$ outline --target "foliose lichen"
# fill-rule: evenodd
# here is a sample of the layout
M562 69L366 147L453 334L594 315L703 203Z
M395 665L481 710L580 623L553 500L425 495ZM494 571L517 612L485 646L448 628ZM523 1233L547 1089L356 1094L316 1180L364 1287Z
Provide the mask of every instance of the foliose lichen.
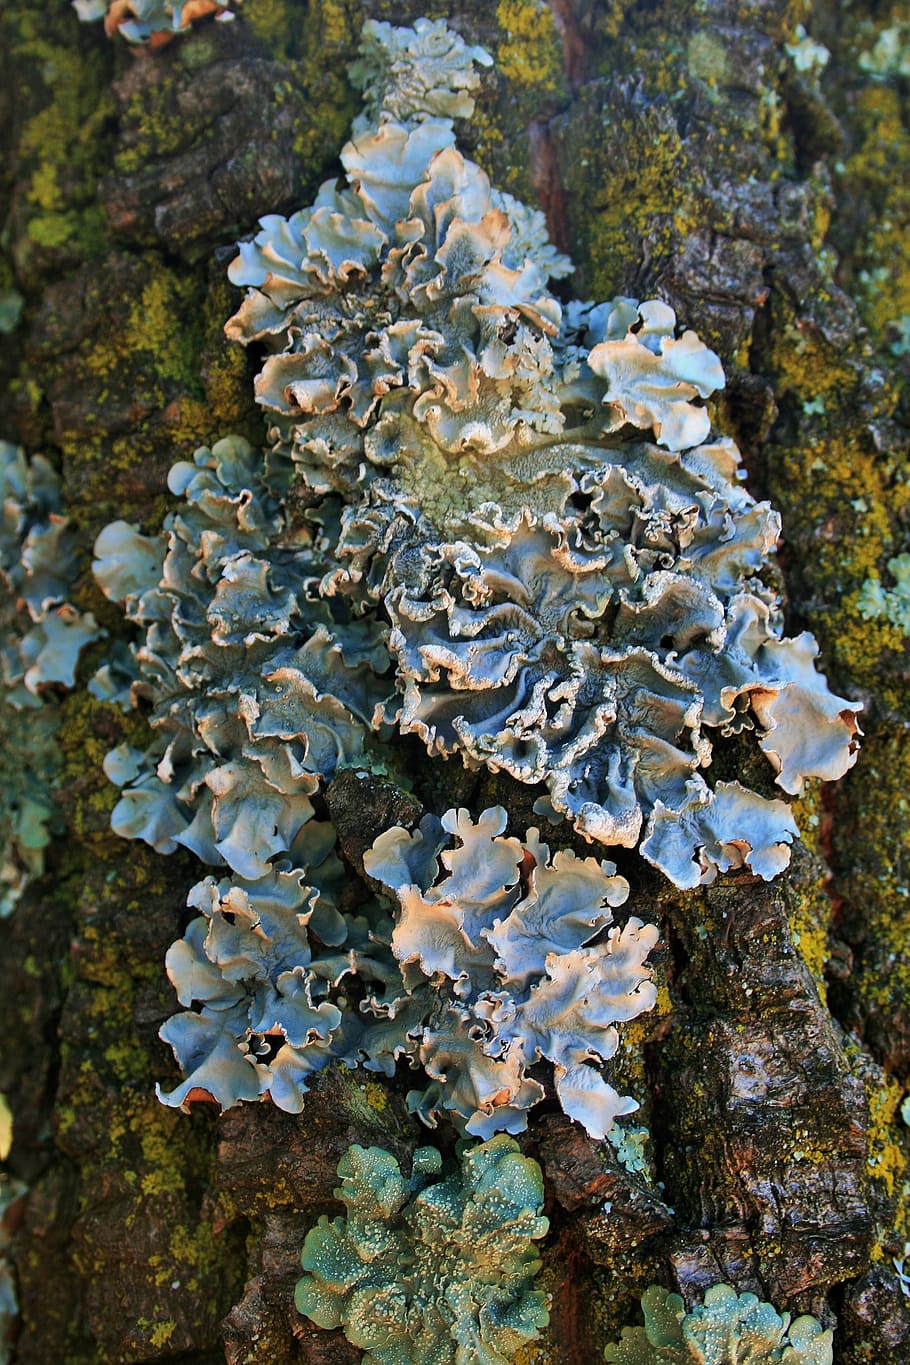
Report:
M16 1283L11 1254L12 1235L17 1220L16 1215L21 1213L21 1204L27 1193L27 1188L22 1182L10 1179L0 1172L0 1365L8 1365L12 1358L12 1352L10 1344L19 1307Z
M599 1074L616 1046L615 1024L649 1008L654 994L645 960L657 932L635 919L607 928L628 887L610 865L550 852L537 833L505 840L503 813L431 815L417 835L388 830L365 857L367 872L398 902L395 922L371 901L348 916L319 879L314 799L341 766L368 767L395 731L419 736L428 751L546 788L534 809L604 845L636 846L678 886L693 886L742 865L769 879L785 866L797 831L788 806L734 782L707 783L714 732L754 731L784 791L798 794L806 776L839 777L854 761L857 704L832 695L816 668L813 637L783 638L780 599L761 575L781 529L775 512L746 493L736 446L713 434L705 400L724 383L720 360L658 300L559 304L546 283L570 268L548 241L541 216L498 191L456 148L453 118L469 116L480 54L436 22L407 31L369 22L354 79L365 89L365 110L341 156L348 183L326 182L309 209L264 219L229 270L246 295L226 333L266 351L255 392L271 423L265 457L231 436L172 469L168 486L183 502L156 538L118 521L96 543L98 582L144 632L139 644L95 678L96 695L150 707L151 746L114 750L105 769L123 790L112 826L167 853L181 844L231 875L194 887L189 904L200 913L168 959L185 1012L164 1028L188 1079L166 1099L181 1106L203 1093L225 1105L269 1093L283 1108L299 1109L309 1074L335 1056L391 1074L399 1057L425 1069L431 1084L410 1102L429 1124L445 1113L474 1136L522 1128L542 1089L526 1070L549 1059L563 1106L598 1137L629 1107Z
M78 566L76 542L65 517L60 515L60 481L51 463L39 453L27 461L21 448L0 441L0 497L3 511L0 526L0 580L18 614L4 635L6 641L0 659L9 704L18 708L40 708L44 690L53 685L73 687L81 648L99 636L93 615L80 613L67 599Z
M186 1108L192 1099L213 1099L225 1110L241 1101L269 1097L282 1110L299 1113L311 1076L336 1059L352 1067L362 1060L371 1070L393 1070L396 1043L403 1052L408 1042L400 1026L377 1023L356 1007L367 991L394 996L401 991L400 972L387 947L392 924L374 901L363 906L359 915L338 913L346 878L343 867L333 851L334 831L326 823L313 821L303 827L287 859L274 865L267 876L257 880L205 878L190 891L189 906L201 912L167 954L166 967L181 1004L189 1008L165 1022L160 1035L172 1048L186 1079L171 1092L157 1091L164 1104Z
M407 45L396 39L394 99L382 79L368 107L374 114L340 153L348 186L326 182L313 205L289 218L267 217L228 272L248 293L226 332L267 352L255 389L271 423L268 469L290 473L338 527L319 594L384 622L396 673L394 694L371 722L419 735L430 753L490 767L549 789L538 809L568 818L588 839L640 848L679 885L690 886L743 863L768 878L785 866L795 829L787 807L735 785L712 788L702 775L713 754L707 731L755 730L785 792L798 793L806 776L837 777L853 763L857 704L832 695L816 669L812 636L784 639L779 599L760 576L780 532L777 514L744 491L739 454L729 438L710 439L710 415L701 402L724 383L720 361L658 301L560 305L546 288L555 263L539 238L521 232L517 211L455 147L451 118L439 116L417 80L405 80ZM463 110L468 84L449 80ZM368 27L368 47L384 39Z
M656 993L645 960L658 931L633 917L613 929L611 908L624 903L629 887L610 864L561 852L552 857L534 829L524 842L502 836L506 812L496 807L472 821L466 811L426 818L414 836L397 827L386 832L364 856L366 871L396 897L400 910L394 921L372 900L342 915L345 873L333 850L334 832L319 820L306 823L285 859L259 879L206 877L190 892L189 905L200 913L167 954L167 971L184 1009L161 1029L187 1079L160 1099L184 1109L193 1099L210 1098L224 1108L268 1095L280 1109L299 1112L311 1075L335 1060L392 1075L400 1058L429 1078L408 1094L408 1106L433 1128L444 1115L462 1131L482 1138L525 1129L529 1109L544 1097L544 1087L527 1072L542 1059L553 1063L557 1096L564 1109L595 1137L604 1137L616 1116L636 1109L636 1100L618 1094L598 1070L619 1046L616 1025L651 1009Z
M363 752L372 710L387 690L378 680L388 660L377 623L350 619L345 606L316 601L312 583L318 572L318 524L293 520L264 483L260 456L243 439L230 436L171 468L168 487L185 498L182 510L169 516L160 537L146 537L124 522L110 523L96 539L94 572L102 588L146 634L118 669L108 668L91 683L94 694L130 703L147 702L154 741L145 753L122 746L107 757L106 773L126 791L111 816L113 829L126 837L139 837L164 854L183 844L208 864L227 865L242 879L270 877L273 859L285 857L313 812L311 797L340 763L354 763Z
M47 458L37 454L28 462L21 448L0 441L0 624L5 642L0 657L0 795L0 917L10 914L29 881L43 873L44 851L60 824L52 790L59 772L58 713L54 692L73 686L81 649L99 635L93 616L81 613L67 600L77 565L77 546L65 518L60 515L60 482Z
M623 1329L621 1342L605 1348L605 1359L615 1365L655 1365L656 1361L676 1365L733 1365L748 1361L750 1365L830 1365L833 1360L833 1331L823 1329L815 1317L805 1315L793 1320L749 1293L739 1294L728 1285L718 1284L707 1290L703 1303L687 1313L682 1297L655 1285L646 1290L641 1301L646 1326Z
M857 608L864 619L884 618L906 635L910 635L910 554L904 553L888 560L887 565L888 572L894 580L894 587L885 588L878 578L870 578L864 583L857 600Z
M298 1310L323 1328L342 1327L349 1341L364 1350L363 1365L406 1365L432 1361L436 1365L507 1365L521 1346L535 1339L548 1320L544 1293L530 1288L540 1264L533 1242L545 1235L549 1221L540 1214L543 1196L540 1168L521 1154L513 1140L502 1136L465 1151L458 1170L437 1181L443 1159L433 1147L415 1151L410 1179L404 1178L395 1157L379 1148L351 1147L338 1165L342 1185L334 1193L346 1206L346 1216L330 1220L325 1214L307 1236L301 1257L305 1275L298 1283L295 1297Z
M104 30L109 38L118 33L132 43L148 43L154 47L166 43L174 36L189 29L193 22L211 15L229 20L243 0L165 0L71 0L81 22L103 21Z
M396 827L381 835L364 857L365 870L397 896L400 908L390 945L403 975L401 995L372 1005L402 1023L416 1057L433 1083L409 1097L409 1105L434 1127L440 1113L447 1110L470 1134L486 1138L498 1130L521 1131L527 1124L527 1110L544 1097L544 1087L527 1072L541 1058L553 1063L557 1095L564 1110L597 1138L605 1136L615 1117L638 1107L604 1080L595 1063L609 1061L619 1045L616 1025L651 1009L657 996L645 958L658 939L657 929L633 917L624 926L611 928L611 909L626 901L629 887L611 863L578 858L569 850L551 855L534 828L524 842L503 836L507 814L501 807L484 811L475 824L465 810L425 818L415 834Z

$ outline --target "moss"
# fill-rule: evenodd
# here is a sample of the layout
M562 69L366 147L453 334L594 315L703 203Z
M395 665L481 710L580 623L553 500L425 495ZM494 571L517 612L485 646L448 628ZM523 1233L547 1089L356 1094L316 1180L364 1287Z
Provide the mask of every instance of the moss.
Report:
M149 1340L151 1345L157 1349L166 1345L173 1335L176 1329L176 1323L172 1320L166 1320L154 1324L149 1334Z
M605 298L627 292L638 273L643 240L647 245L651 268L658 276L678 253L684 239L695 227L693 178L684 144L674 121L657 105L642 109L626 107L608 112L605 125L590 127L588 120L573 122L571 144L567 146L567 205L578 244L576 254L586 262L581 289L592 297Z
M898 672L883 671L883 656L904 646L899 633L885 619L865 621L858 606L865 580L880 574L888 558L900 548L901 522L910 507L910 467L899 454L881 450L872 423L889 417L897 395L886 387L876 394L874 410L858 387L856 363L837 349L811 320L799 317L794 304L778 295L773 306L772 340L768 362L782 408L796 420L770 452L767 474L769 496L782 513L786 542L796 548L807 625L818 637L826 666L860 686L877 688L885 707L899 708L906 703L906 688Z
M363 14L352 0L314 0L307 8L304 24L297 20L300 32L300 48L293 69L298 85L309 92L312 106L318 113L311 123L301 125L292 149L314 166L313 182L301 188L300 202L307 202L307 192L313 190L326 172L326 150L332 148L332 155L346 141L351 120L358 106L357 98L347 81L346 70L348 62L355 54Z

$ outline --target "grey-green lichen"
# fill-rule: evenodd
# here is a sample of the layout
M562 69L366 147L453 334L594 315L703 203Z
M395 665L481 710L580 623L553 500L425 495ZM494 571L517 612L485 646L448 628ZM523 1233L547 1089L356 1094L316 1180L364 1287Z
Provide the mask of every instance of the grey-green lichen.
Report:
M708 1290L702 1303L687 1313L682 1297L658 1286L651 1286L641 1298L645 1326L623 1329L621 1342L605 1348L605 1359L615 1365L724 1365L832 1365L832 1330L824 1330L816 1318L806 1315L793 1320L788 1313L781 1314L751 1293L739 1294L728 1285L718 1284Z
M530 1288L541 1262L532 1243L545 1235L549 1223L540 1213L543 1197L541 1173L535 1162L522 1156L513 1140L501 1136L465 1151L458 1170L437 1181L443 1159L433 1147L415 1151L410 1179L404 1177L394 1156L378 1148L351 1147L338 1165L342 1185L334 1193L346 1205L346 1216L331 1220L325 1215L307 1237L301 1257L305 1275L298 1283L295 1297L298 1310L324 1328L342 1327L349 1341L364 1350L363 1365L507 1365L521 1346L534 1339L549 1320L543 1293Z
M857 600L857 608L864 619L885 619L906 635L910 635L910 554L904 553L887 560L887 569L894 581L893 587L886 588L878 578L870 578L864 583Z

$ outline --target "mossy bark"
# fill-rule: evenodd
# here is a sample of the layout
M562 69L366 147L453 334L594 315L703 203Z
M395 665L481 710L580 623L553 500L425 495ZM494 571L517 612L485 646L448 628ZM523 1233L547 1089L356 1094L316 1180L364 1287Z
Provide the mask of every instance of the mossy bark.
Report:
M331 173L357 100L344 76L363 18L445 17L497 57L462 143L503 188L544 206L556 241L576 259L575 295L661 297L722 356L729 379L716 418L743 448L752 490L780 507L785 527L780 569L790 632L813 630L834 690L865 701L863 751L839 785L809 788L796 813L805 838L789 872L770 888L740 875L700 894L676 895L629 855L633 913L662 924L658 1009L627 1029L616 1072L642 1101L650 1172L634 1175L555 1112L532 1121L524 1146L544 1164L552 1233L544 1253L552 1329L521 1361L585 1365L632 1319L641 1289L657 1280L694 1297L720 1279L835 1326L835 1359L851 1364L910 1360L910 1312L891 1264L910 1236L910 1140L899 1107L910 1081L910 768L907 640L892 620L863 618L859 594L907 546L910 286L909 81L876 55L881 33L910 23L906 5L885 0L510 0L424 5L410 0L247 0L233 25L208 22L154 54L107 40L66 6L14 0L0 13L1 289L22 295L25 307L0 356L0 437L49 454L62 470L66 510L82 534L86 566L74 595L115 637L124 627L87 572L92 537L113 516L156 529L169 506L168 465L231 430L260 439L249 362L220 330L237 301L224 276L232 245L263 214L299 207ZM122 844L107 828L114 795L99 767L105 750L143 727L80 690L63 701L61 813L67 830L50 847L46 871L0 928L1 1091L14 1113L8 1174L29 1190L7 1213L19 1310L10 1350L24 1363L356 1361L359 1352L294 1315L295 1255L316 1215L331 1208L335 1162L351 1141L382 1143L404 1159L420 1139L395 1087L355 1073L325 1075L298 1118L262 1106L182 1117L157 1105L153 1085L174 1073L156 1029L174 1007L162 956L183 925L193 861ZM353 802L341 783L328 797L354 876L365 844L401 814L401 794L379 780ZM440 764L423 782L426 801L502 800L523 831L529 795L514 784ZM732 741L717 763L768 789L761 763ZM829 50L827 64L806 64L797 26ZM83 661L83 682L108 646L99 643Z

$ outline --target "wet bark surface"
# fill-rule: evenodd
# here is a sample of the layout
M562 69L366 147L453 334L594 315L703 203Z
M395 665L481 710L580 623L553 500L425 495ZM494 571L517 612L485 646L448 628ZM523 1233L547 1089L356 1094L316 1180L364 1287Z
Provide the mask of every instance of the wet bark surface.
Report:
M894 625L862 616L858 595L908 545L908 351L900 321L910 314L908 78L874 57L881 35L907 17L900 6L739 0L514 0L434 6L366 0L248 0L234 24L207 23L154 53L109 40L65 7L15 0L0 16L0 289L22 296L22 318L0 347L0 437L52 457L86 556L74 598L110 631L83 659L82 686L62 700L60 813L65 828L48 849L45 872L0 927L0 1089L14 1115L7 1175L21 1193L6 1210L0 1268L19 1298L9 1348L22 1363L351 1362L361 1353L296 1315L292 1296L304 1234L334 1203L336 1161L351 1142L386 1146L403 1161L427 1135L406 1113L401 1083L349 1072L322 1076L298 1117L262 1105L182 1116L158 1105L153 1088L176 1078L157 1028L176 1008L163 957L186 923L185 896L199 866L186 854L164 859L109 833L114 793L100 770L105 751L126 737L142 743L142 723L87 695L83 684L124 625L90 578L91 540L115 516L155 531L169 508L168 466L231 430L261 441L248 360L220 331L240 296L225 281L234 243L264 214L300 208L333 173L357 99L345 76L363 19L441 16L496 57L462 144L502 188L545 207L554 239L575 258L577 297L660 296L721 355L728 377L717 421L742 447L753 492L780 507L785 529L779 564L789 632L814 631L833 690L864 700L865 743L856 767L837 787L811 787L796 807L804 844L773 886L739 875L700 893L677 894L625 853L631 912L661 924L658 1009L629 1029L613 1082L641 1099L646 1159L637 1171L545 1104L521 1144L543 1167L551 1234L542 1252L552 1328L522 1360L585 1365L636 1316L639 1293L656 1281L695 1299L720 1280L833 1326L838 1362L910 1360L910 1308L892 1264L910 1236L908 1129L899 1112L910 1078L910 872L907 641ZM325 795L352 878L362 875L362 851L389 824L414 825L424 805L499 799L524 830L534 795L502 780L426 763L414 799L383 780L340 778ZM719 772L771 791L764 760L730 743L716 755ZM803 68L797 24L830 52L825 65Z

